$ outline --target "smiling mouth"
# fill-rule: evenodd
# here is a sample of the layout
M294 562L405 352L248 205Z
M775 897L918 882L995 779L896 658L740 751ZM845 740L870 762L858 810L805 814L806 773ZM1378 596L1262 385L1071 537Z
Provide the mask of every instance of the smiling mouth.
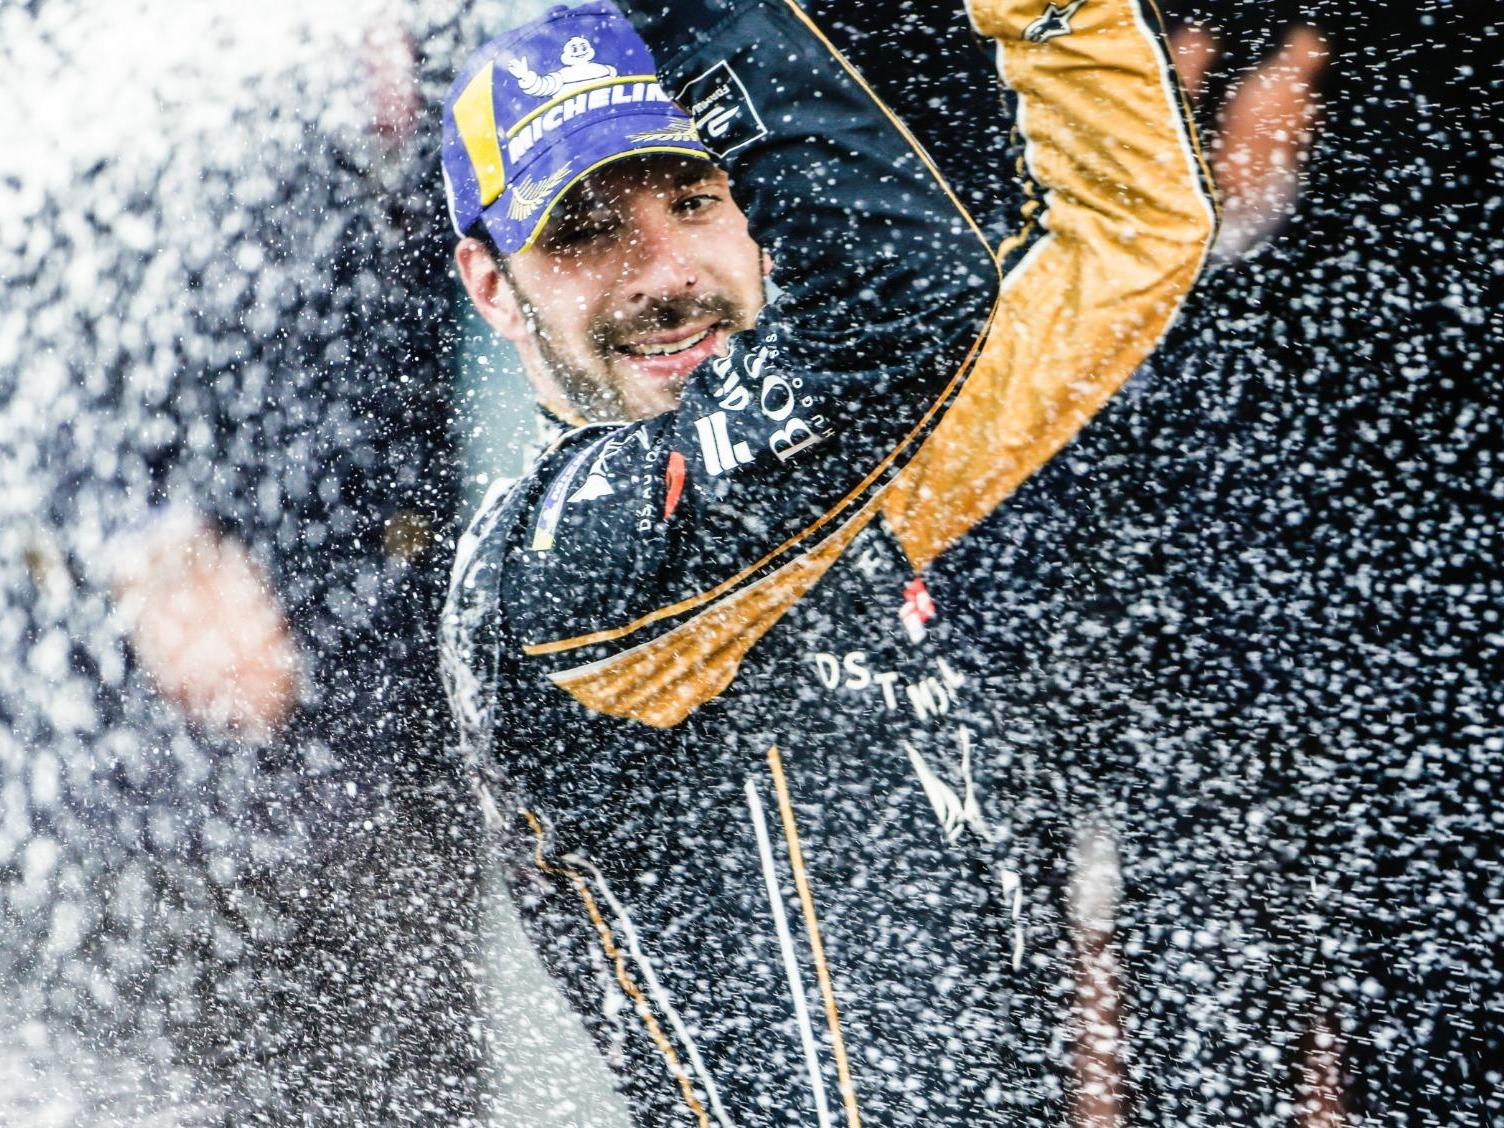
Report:
M651 357L672 356L686 351L701 343L705 338L719 327L721 323L717 322L689 333L681 338L644 343L626 343L615 346L616 350L629 356L640 357Z

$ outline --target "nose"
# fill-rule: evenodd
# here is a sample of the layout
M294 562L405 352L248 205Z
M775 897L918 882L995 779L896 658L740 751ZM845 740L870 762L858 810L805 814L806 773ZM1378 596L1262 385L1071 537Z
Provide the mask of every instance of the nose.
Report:
M620 285L626 298L634 304L682 296L693 292L700 283L694 257L693 235L655 200L648 206L634 209L632 228L625 242Z

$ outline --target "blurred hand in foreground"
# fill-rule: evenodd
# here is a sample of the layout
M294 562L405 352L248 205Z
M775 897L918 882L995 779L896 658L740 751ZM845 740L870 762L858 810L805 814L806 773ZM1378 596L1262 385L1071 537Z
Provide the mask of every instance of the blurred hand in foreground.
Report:
M299 655L283 611L263 572L240 542L216 532L194 514L173 512L159 519L124 546L115 576L115 591L136 657L161 694L194 721L216 732L235 732L253 739L268 739L284 724L298 700Z
M1223 221L1213 254L1225 262L1246 256L1279 230L1294 211L1301 193L1301 174L1320 124L1320 103L1316 87L1330 55L1326 39L1314 26L1298 25L1290 28L1276 51L1234 82L1215 114L1215 126L1209 145L1211 170L1223 205ZM1188 24L1170 36L1177 67L1190 98L1198 104L1204 96L1208 72L1222 51L1215 32Z

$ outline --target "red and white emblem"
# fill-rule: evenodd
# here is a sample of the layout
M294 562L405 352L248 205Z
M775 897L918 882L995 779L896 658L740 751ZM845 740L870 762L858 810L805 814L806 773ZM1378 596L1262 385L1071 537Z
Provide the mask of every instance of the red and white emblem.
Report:
M924 638L926 631L925 624L935 616L936 609L922 577L916 577L904 587L904 602L898 614L911 641L918 642Z

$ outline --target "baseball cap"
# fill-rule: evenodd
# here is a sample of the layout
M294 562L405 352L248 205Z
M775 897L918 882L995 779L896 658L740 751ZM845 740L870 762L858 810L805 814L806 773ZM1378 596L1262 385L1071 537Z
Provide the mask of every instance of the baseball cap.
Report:
M573 7L559 6L540 19L514 29L487 43L469 59L450 89L444 103L442 164L452 223L462 237L482 222L499 249L507 255L528 247L544 227L554 205L575 183L612 161L639 154L668 153L710 159L689 117L662 91L650 51L630 23L609 1Z

